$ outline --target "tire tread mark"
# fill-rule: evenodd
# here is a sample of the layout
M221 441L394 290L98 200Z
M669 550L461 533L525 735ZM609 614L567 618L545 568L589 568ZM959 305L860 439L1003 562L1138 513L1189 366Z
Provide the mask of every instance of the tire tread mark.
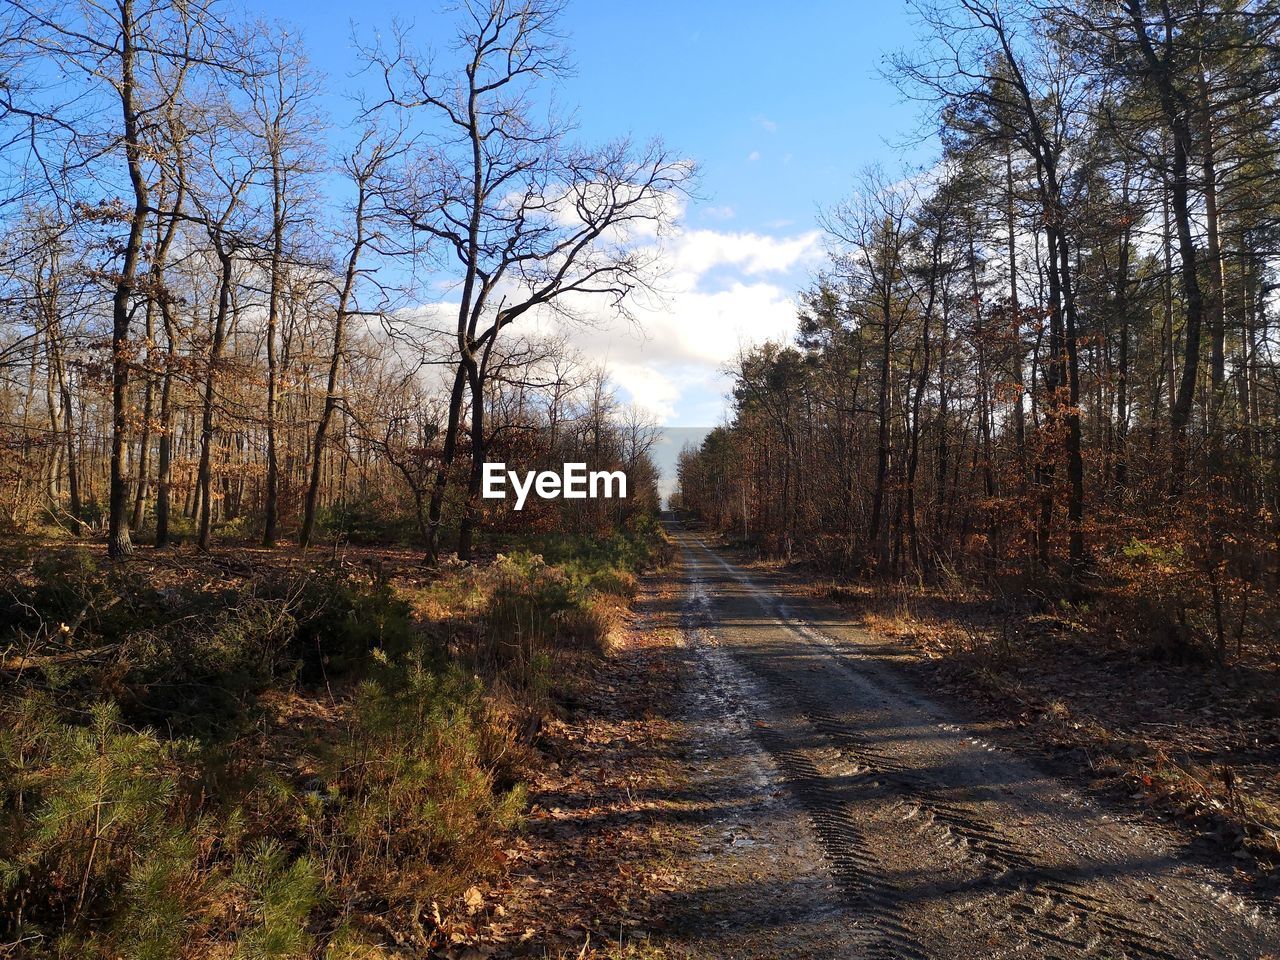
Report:
M903 960L926 960L928 954L899 918L898 893L883 877L885 873L870 853L851 810L828 786L826 779L808 757L788 745L783 737L768 727L756 725L754 735L778 765L785 779L791 783L794 795L805 810L838 882L851 902L874 923L877 940L871 947L870 957L899 958Z
M1088 939L1109 941L1088 949L1095 953L1100 946L1121 947L1129 956L1170 960L1185 960L1152 931L1134 929L1101 900L1079 889L1072 880L1035 862L1035 858L999 835L997 829L950 801L937 797L927 782L851 733L844 725L815 704L800 683L749 660L745 664L756 677L772 688L782 688L786 699L816 731L826 737L839 752L866 768L859 776L891 784L911 801L963 840L994 871L992 880L1006 892L1025 898L1046 897L1072 911L1081 926L1097 928L1097 935ZM1060 942L1060 938L1037 923L1028 923L1023 928L1028 937ZM1061 941L1078 952L1085 947L1079 943ZM1026 915L1039 921L1040 914L1031 908ZM945 837L935 835L935 842L948 843Z

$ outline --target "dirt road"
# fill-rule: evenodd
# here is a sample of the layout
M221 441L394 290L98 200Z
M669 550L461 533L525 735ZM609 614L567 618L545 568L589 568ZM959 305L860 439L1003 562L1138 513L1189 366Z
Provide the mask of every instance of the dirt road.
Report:
M691 663L688 734L697 740L689 761L691 791L706 814L703 854L678 943L695 954L734 957L867 957L922 958L1073 957L1196 958L1280 956L1280 928L1269 908L1231 892L1222 875L1186 854L1175 835L1131 812L1109 809L983 734L911 684L887 650L840 612L785 597L762 576L748 573L706 545L699 535L673 528L682 551L685 590L679 615L684 653Z

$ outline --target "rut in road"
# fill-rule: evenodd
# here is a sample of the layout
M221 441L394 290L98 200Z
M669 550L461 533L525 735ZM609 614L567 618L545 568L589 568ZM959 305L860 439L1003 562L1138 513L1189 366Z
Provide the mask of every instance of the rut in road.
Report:
M692 533L674 531L681 545L687 585L683 623L686 641L712 673L736 672L746 679L736 684L756 740L773 759L795 801L802 807L848 906L869 935L860 957L1115 957L1156 958L1257 957L1280 953L1280 935L1273 914L1230 893L1219 873L1180 855L1174 839L1134 815L1112 812L1010 752L976 737L944 707L923 695L881 657L876 643L846 617L814 604L783 601L752 576L723 558Z

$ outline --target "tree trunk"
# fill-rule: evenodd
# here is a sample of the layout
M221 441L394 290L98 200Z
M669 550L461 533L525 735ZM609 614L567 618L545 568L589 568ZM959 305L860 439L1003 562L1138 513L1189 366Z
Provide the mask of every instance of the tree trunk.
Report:
M128 479L126 469L128 422L129 348L130 305L141 251L148 206L148 188L143 175L138 112L135 105L133 0L120 0L120 96L123 119L126 159L134 200L131 222L113 297L112 346L112 421L109 474L108 553L113 558L122 558L132 554L133 548L128 523Z
M1132 25L1150 77L1156 89L1172 141L1171 176L1168 185L1177 237L1185 305L1185 339L1183 363L1171 416L1174 438L1174 459L1170 490L1176 497L1183 489L1186 466L1186 437L1191 418L1199 365L1201 332L1204 314L1204 301L1198 277L1198 256L1191 228L1191 206L1188 167L1192 142L1188 116L1188 105L1176 88L1168 53L1163 61L1157 53L1149 35L1140 0L1127 0ZM1175 29L1166 10L1165 37L1171 37Z
M207 366L203 393L199 466L197 477L197 488L200 499L198 537L197 544L200 550L207 551L211 543L212 503L211 462L217 375L217 369L221 356L230 308L233 260L229 253L220 248L218 252L221 268L217 310Z
M889 441L889 395L892 341L892 307L888 299L889 293L885 291L885 301L881 306L883 327L881 354L879 368L880 378L878 400L877 464L869 529L869 537L879 564L883 567L887 545L882 529L882 519L887 475L890 456Z
M475 531L478 524L477 512L479 507L486 437L485 432L483 381L480 365L472 357L466 367L467 380L472 398L470 429L471 451L466 501L461 519L457 544L457 552L460 559L471 560L473 551Z
M279 376L277 349L277 333L279 325L284 249L285 216L284 173L278 138L272 138L270 145L272 180L272 243L269 266L268 314L266 335L267 389L265 417L267 438L264 502L264 527L262 543L264 547L274 547L277 535L279 486L279 467L277 447L277 411Z
M434 562L438 559L440 535L443 513L443 505L448 483L448 475L456 456L458 436L460 431L462 407L467 385L466 368L459 362L450 396L447 425L440 458L430 497L428 515L427 546L428 561Z
M344 276L344 282L335 314L333 337L323 409L313 441L311 473L307 491L302 528L299 537L299 547L307 548L313 533L321 479L321 461L330 420L337 404L337 384L343 350L346 317L353 297L361 253L365 242L364 231L365 186L363 182L358 185L359 190L355 216L356 234ZM421 497L415 485L414 491L420 528L421 524Z
M1061 276L1068 391L1067 429L1068 505L1069 542L1068 557L1072 580L1079 580L1085 564L1085 553L1083 529L1084 503L1084 479L1080 411L1079 363L1077 339L1077 321L1068 242L1065 231L1059 231L1058 237L1061 265Z
M135 532L141 527L143 519L148 490L149 449L151 441L150 432L154 401L154 378L152 369L154 325L154 296L150 295L145 311L145 325L147 345L147 368L141 428L137 449L135 492L130 525Z

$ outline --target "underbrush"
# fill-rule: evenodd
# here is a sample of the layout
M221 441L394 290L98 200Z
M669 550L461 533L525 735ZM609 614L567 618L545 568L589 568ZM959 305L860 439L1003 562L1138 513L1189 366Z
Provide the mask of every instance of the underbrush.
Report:
M567 660L604 653L629 601L636 592L639 573L670 561L673 548L655 521L646 521L603 540L548 536L496 557L492 565L455 567L429 585L408 588L406 594L417 611L432 620L467 624L468 629L452 631L450 652L463 664L541 707L556 675L563 676Z
M290 567L246 577L215 569L201 582L155 583L147 573L96 563L89 551L79 548L37 556L8 577L0 597L0 636L5 637L4 668L18 678L37 682L67 701L92 701L108 695L132 724L162 724L168 732L207 741L232 738L250 721L253 698L269 685L298 677L307 680L344 675L361 667L375 649L400 655L411 647L414 633L409 608L385 583L356 580L325 568Z
M656 558L660 547L633 534L574 555L569 544L553 544L562 564L523 550L483 567L459 566L397 583L342 569L284 564L257 570L210 560L194 577L106 564L75 548L33 552L12 564L0 594L0 944L0 957L377 957L388 943L420 955L440 944L441 914L476 881L500 869L503 841L519 823L525 804L520 765L527 761L528 718L553 700L573 673L573 659L600 652L635 585L635 572Z
M377 496L364 499L359 498L321 507L317 514L317 527L323 537L356 543L380 544L393 543L411 543L422 534L416 529L414 518L404 513L397 499Z

